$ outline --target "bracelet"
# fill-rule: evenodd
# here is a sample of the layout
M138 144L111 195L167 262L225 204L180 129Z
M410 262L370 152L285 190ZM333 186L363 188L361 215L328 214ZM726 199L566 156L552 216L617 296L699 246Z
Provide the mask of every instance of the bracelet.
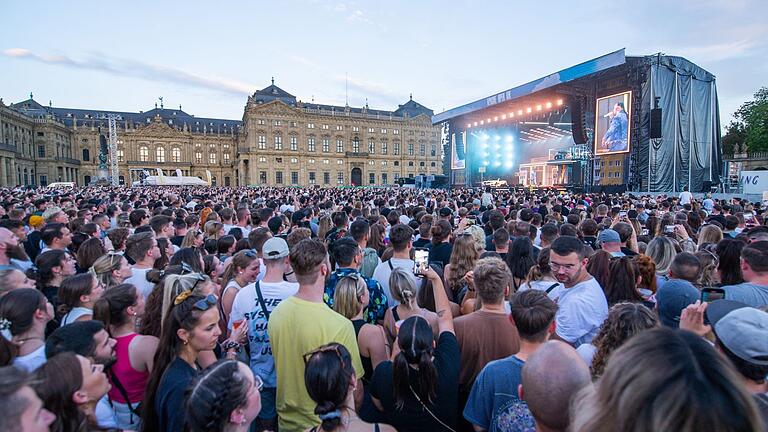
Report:
M234 350L238 352L242 349L242 344L232 340L226 340L222 345L223 350L226 351Z

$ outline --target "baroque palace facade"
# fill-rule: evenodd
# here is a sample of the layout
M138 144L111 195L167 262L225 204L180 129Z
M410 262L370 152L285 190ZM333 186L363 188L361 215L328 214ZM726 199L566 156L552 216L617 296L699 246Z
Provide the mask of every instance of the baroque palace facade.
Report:
M211 171L213 184L221 186L263 185L300 186L386 185L396 183L399 177L442 173L442 150L439 127L431 124L432 111L411 99L393 111L304 103L278 87L273 84L248 97L242 121L196 117L178 109L171 109L161 106L145 112L125 112L63 108L41 105L31 96L25 101L6 106L0 98L0 186L41 185L62 181L86 185L104 175L99 160L108 135L108 114L117 115L118 139L118 165L121 185L140 179L143 170L155 175L158 168L171 176L179 169L182 174L206 179L206 171Z

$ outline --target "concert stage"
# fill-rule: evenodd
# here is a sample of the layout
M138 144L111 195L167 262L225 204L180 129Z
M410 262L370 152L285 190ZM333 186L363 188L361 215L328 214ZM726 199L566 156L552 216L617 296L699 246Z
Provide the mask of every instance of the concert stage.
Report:
M683 58L660 55L633 57L619 50L519 86L433 116L433 123L443 126L445 155L450 155L451 184L458 186L480 186L485 179L504 179L513 187L547 187L558 185L589 190L621 189L636 191L676 192L687 186L694 192L708 190L720 181L722 168L719 119L715 79L713 75Z

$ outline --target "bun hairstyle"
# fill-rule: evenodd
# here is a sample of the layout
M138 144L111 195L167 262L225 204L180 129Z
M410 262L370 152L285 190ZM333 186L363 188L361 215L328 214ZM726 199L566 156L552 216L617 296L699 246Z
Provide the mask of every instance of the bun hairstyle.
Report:
M412 276L405 270L396 266L392 271L389 279L390 291L393 296L404 306L410 309L412 308L418 291Z
M52 268L61 266L67 257L67 253L62 250L57 250L53 249L44 252L38 255L35 261L35 268L38 270L30 270L30 277L36 281L36 285L38 289L45 288L55 277Z
M404 321L400 327L398 334L397 341L400 351L395 358L393 369L393 386L396 409L402 409L406 395L411 393L409 378L411 371L410 365L418 365L419 375L418 388L414 389L418 398L424 403L432 400L436 397L437 377L437 371L432 360L434 349L433 330L427 321L419 316L412 316Z
M354 409L345 405L350 386L355 378L355 373L352 365L350 353L345 346L334 342L320 347L312 353L306 361L305 374L305 384L310 398L318 404L313 412L321 418L320 428L324 431L330 432L338 428L342 421L342 409Z
M431 242L436 245L442 243L445 239L449 237L452 231L452 228L449 222L444 220L440 220L433 225L430 230L432 237Z
M249 391L249 381L239 368L239 362L234 360L220 360L205 369L187 390L185 404L187 425L190 432L223 431L228 423L232 412L246 404Z

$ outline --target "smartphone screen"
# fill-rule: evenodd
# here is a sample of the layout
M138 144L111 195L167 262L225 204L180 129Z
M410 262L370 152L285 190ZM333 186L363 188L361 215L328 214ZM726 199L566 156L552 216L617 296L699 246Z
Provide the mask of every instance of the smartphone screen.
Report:
M703 288L701 294L701 302L711 302L717 300L724 299L725 290L721 288Z
M675 231L675 226L673 225L666 225L665 228L665 233L674 233Z
M423 277L423 272L427 270L428 262L428 258L429 250L424 248L415 248L415 257L414 274L420 277Z

